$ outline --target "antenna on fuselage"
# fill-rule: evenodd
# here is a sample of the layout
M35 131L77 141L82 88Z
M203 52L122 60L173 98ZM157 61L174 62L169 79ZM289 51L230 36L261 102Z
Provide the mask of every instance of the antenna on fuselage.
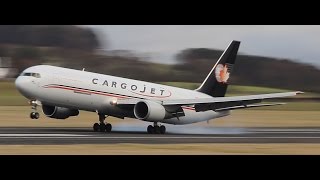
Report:
M82 71L85 71L85 68L83 68Z

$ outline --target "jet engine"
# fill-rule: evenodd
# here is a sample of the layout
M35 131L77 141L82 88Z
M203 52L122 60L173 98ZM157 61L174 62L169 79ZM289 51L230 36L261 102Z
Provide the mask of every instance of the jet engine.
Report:
M169 113L167 113L166 109L160 104L155 102L149 101L141 101L134 105L134 114L136 118L142 120L147 121L158 122L164 120Z
M42 109L44 114L48 117L58 119L65 119L71 116L75 116L79 115L79 110L75 109L71 109L62 107L52 106L46 105L42 105Z

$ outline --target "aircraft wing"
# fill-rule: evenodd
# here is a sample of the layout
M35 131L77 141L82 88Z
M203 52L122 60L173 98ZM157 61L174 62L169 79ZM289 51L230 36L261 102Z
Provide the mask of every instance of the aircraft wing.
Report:
M250 95L244 96L222 97L209 98L187 99L181 99L163 100L159 100L155 101L166 107L175 106L184 106L193 105L197 112L210 110L219 111L237 109L246 108L266 106L281 105L284 103L264 104L255 104L261 102L265 99L271 99L284 97L293 96L304 92L297 91L296 92L274 93L268 94ZM133 105L142 100L140 99L125 99L117 101L117 105Z
M299 91L295 92L275 93L267 94L251 95L243 96L223 97L209 98L187 99L166 100L162 101L162 105L164 106L183 105L194 105L196 111L202 111L213 110L218 111L236 109L253 107L268 106L276 105L280 105L283 103L267 104L250 105L253 104L262 102L262 100L267 99L271 99L292 96L294 96L301 93L303 93Z

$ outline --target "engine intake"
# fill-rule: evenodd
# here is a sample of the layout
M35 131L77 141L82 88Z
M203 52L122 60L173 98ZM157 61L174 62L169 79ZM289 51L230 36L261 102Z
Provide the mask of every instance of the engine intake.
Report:
M157 122L164 120L167 114L167 113L164 107L160 104L155 102L149 101L139 101L134 107L134 114L137 119L148 121Z
M58 119L65 119L71 116L75 116L79 115L79 110L75 109L71 109L62 107L52 106L46 105L44 105L42 106L43 112L47 117Z

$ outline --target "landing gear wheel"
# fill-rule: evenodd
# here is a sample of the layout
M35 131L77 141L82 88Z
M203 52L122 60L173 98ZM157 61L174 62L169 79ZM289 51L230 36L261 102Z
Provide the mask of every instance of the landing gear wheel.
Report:
M160 132L161 134L165 134L166 130L165 126L161 125L160 128Z
M30 100L29 103L32 107L31 106L32 112L30 114L30 118L33 119L39 119L40 116L38 112L36 112L37 110L37 104L36 100Z
M95 123L94 127L94 131L107 132L111 132L112 128L112 125L108 123L105 122L106 116L107 115L98 113L99 117L100 124L96 123Z
M105 128L106 132L111 132L112 128L112 125L108 123L105 125L106 130Z
M39 119L40 116L38 112L31 112L30 114L30 118L33 119Z
M34 112L31 112L30 114L30 118L33 119L34 119Z
M160 127L158 126L154 126L154 134L160 134Z
M99 126L100 130L100 132L105 132L106 130L106 125L103 123L102 122Z
M147 132L150 134L153 134L154 132L154 127L151 125L150 124L147 128Z
M98 132L100 128L100 125L97 123L96 122L93 126L93 128L94 132Z
M34 114L34 118L37 119L39 119L40 116L38 112L35 112Z

